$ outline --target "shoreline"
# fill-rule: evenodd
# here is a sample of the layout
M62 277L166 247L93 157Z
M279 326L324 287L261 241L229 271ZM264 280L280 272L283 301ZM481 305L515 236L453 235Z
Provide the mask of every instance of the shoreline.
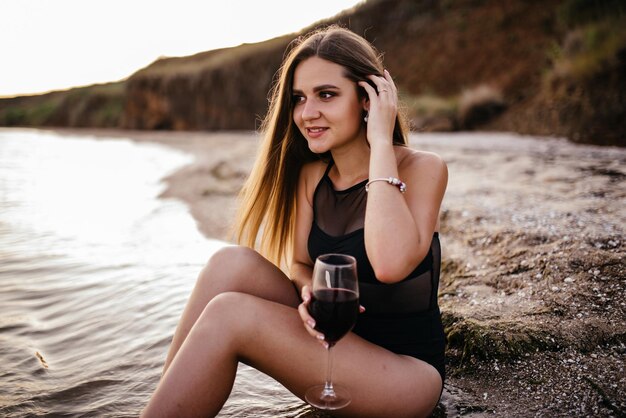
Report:
M469 415L542 416L618 415L626 410L626 305L622 299L626 291L625 243L626 170L626 150L621 148L577 145L562 139L525 137L510 133L472 133L452 134L411 134L411 146L440 154L448 163L450 174L448 190L442 206L441 231L444 254L440 300L448 341L448 377L439 416ZM227 240L228 227L235 210L237 194L256 155L257 135L253 132L167 132L49 129L60 134L89 136L155 143L181 150L194 156L194 161L164 178L167 187L160 197L178 199L185 202L204 237Z
M222 240L231 243L230 230L236 208L236 201L239 190L256 156L257 134L252 131L232 131L221 132L139 131L96 129L70 129L65 128L49 130L62 135L75 135L106 139L120 139L140 143L152 143L182 151L194 157L192 162L163 177L161 181L165 183L166 187L159 197L167 199L177 199L185 203L199 230L206 238Z

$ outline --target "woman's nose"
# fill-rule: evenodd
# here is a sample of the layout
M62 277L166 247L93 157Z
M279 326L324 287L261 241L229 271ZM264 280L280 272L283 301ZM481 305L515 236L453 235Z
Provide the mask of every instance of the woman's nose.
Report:
M313 120L319 117L320 116L320 112L316 105L314 101L308 100L303 103L302 112L302 119L305 120Z

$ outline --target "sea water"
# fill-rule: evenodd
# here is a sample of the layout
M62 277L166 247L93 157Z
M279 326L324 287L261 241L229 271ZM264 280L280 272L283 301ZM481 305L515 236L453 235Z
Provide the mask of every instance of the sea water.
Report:
M176 169L192 161L192 156L159 145L75 134L67 135L34 129L0 129L0 416L73 416L116 417L137 416L156 387L170 340L198 273L210 255L226 243L202 237L185 207L180 201L157 198L165 186L160 180ZM246 366L240 366L233 393L219 416L228 417L283 417L312 416L312 411L275 381Z

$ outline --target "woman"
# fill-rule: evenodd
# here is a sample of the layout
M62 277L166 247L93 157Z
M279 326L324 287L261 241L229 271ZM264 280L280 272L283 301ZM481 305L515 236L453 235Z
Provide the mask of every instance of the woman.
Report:
M201 273L177 328L165 364L164 375L144 412L145 416L215 416L229 396L239 360L273 377L302 400L308 388L323 381L326 364L323 335L317 331L307 308L311 296L310 287L313 261L321 253L340 252L356 256L364 311L355 328L335 346L333 380L349 388L353 401L336 416L409 417L429 415L437 403L442 390L444 337L436 298L439 272L438 214L447 183L447 166L438 156L406 148L406 129L397 114L397 89L373 47L362 38L345 29L333 26L296 40L285 59L272 92L269 112L262 128L264 136L259 156L242 192L242 203L236 224L239 241L252 248L258 240L261 251L271 262L249 247L227 247L215 254ZM279 267L284 260L289 264L289 278Z

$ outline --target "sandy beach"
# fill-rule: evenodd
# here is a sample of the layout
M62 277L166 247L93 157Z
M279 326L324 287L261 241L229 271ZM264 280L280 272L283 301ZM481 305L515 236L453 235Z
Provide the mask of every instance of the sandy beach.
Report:
M440 300L448 341L448 381L437 415L442 416L621 416L626 412L626 291L626 264L624 260L626 213L626 149L575 145L564 139L523 137L505 133L463 133L455 134L412 134L410 147L438 153L447 161L450 173L448 190L442 208L443 273L440 288ZM236 196L254 160L258 138L254 132L165 132L93 130L57 130L66 136L76 132L110 138L116 137L162 144L192 154L195 161L164 179L167 187L161 197L183 200L204 236L229 241L228 229L236 207Z

